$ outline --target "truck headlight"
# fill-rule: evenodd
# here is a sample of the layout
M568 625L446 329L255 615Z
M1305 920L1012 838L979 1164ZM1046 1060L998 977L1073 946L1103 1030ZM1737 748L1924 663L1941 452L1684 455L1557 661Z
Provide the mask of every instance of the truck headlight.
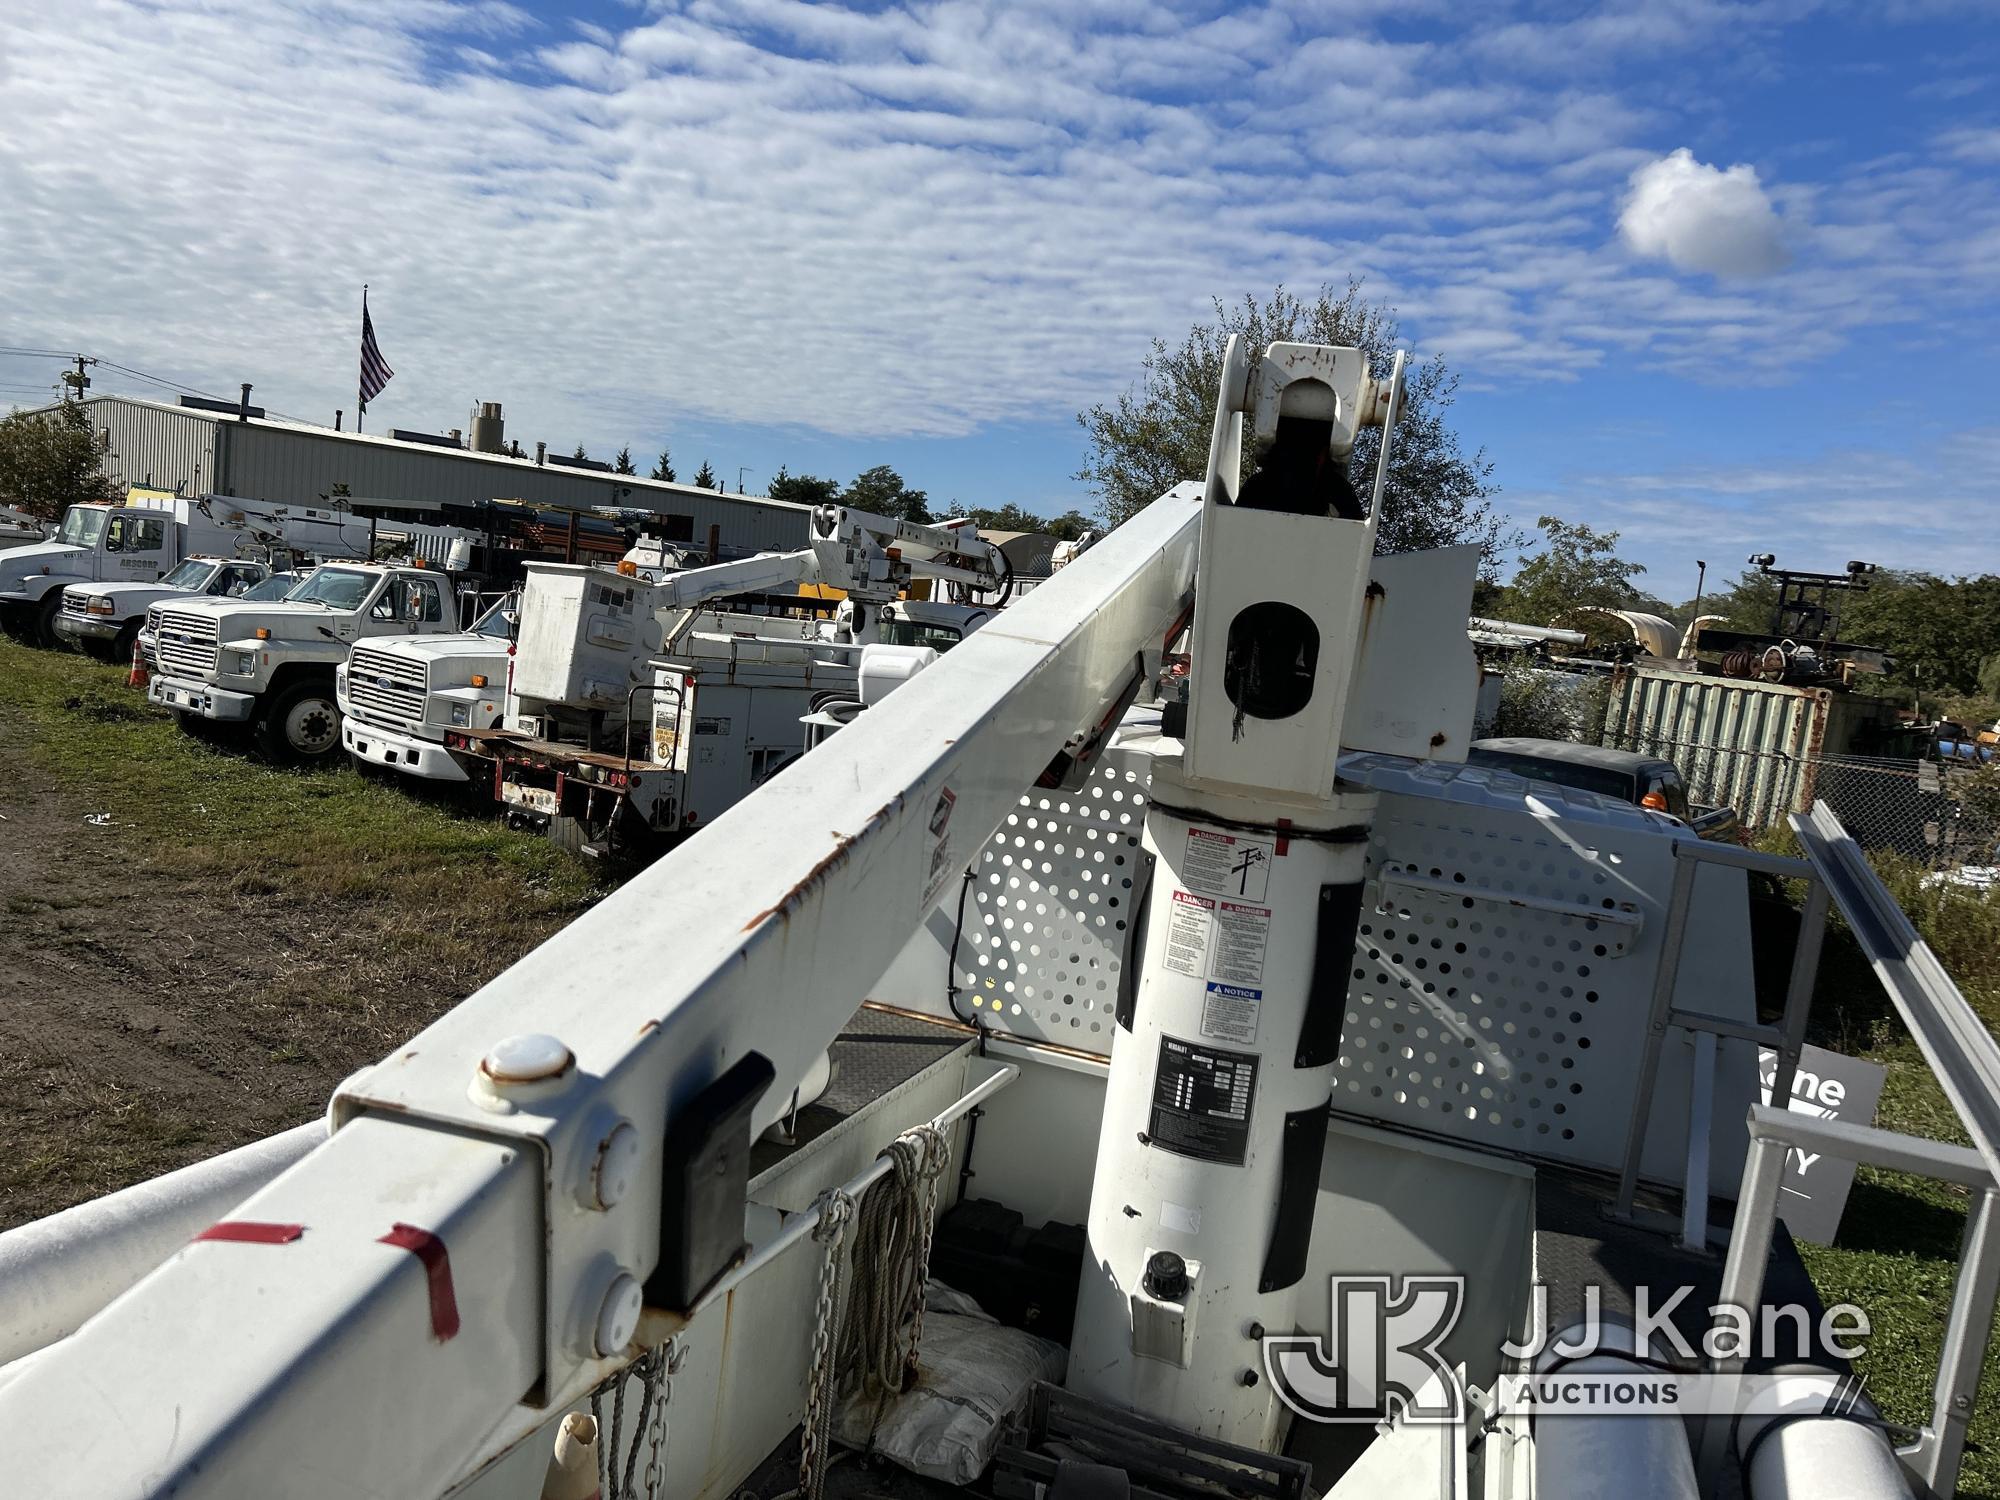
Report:
M111 616L115 610L114 602L107 597L99 596L92 596L87 600L86 613L93 615Z
M254 651L238 651L229 653L233 663L232 671L235 676L255 676L258 663L258 653Z
M451 724L455 727L464 727L469 725L470 711L470 705L463 703L453 703L450 708L451 718Z

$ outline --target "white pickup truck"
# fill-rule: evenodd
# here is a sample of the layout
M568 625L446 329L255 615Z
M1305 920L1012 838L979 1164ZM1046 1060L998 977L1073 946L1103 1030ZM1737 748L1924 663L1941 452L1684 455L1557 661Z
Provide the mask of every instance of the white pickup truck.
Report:
M343 715L340 736L357 771L369 773L379 766L432 781L464 783L470 779L463 763L444 745L447 731L486 730L498 722L504 710L509 655L519 597L510 595L496 602L463 634L373 637L356 645L336 675L336 697Z
M274 759L311 759L337 752L342 744L336 675L356 641L370 638L458 634L460 602L454 581L442 571L409 564L322 564L282 601L263 603L223 601L160 607L155 646L158 670L149 686L149 700L173 710L186 728L196 719L250 725L260 747Z
M209 557L188 558L155 583L134 582L72 585L63 590L62 606L54 621L55 634L86 652L117 661L129 658L151 606L184 595L192 597L235 597L246 593L270 574L270 568L261 562Z

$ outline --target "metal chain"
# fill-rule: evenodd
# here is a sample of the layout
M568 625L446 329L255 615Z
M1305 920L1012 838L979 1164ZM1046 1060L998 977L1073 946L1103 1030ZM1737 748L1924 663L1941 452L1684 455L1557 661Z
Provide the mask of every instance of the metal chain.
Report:
M615 1372L589 1394L590 1410L598 1432L598 1476L603 1500L657 1500L663 1480L663 1457L667 1440L666 1407L671 1398L671 1376L679 1370L687 1352L673 1339L648 1351L631 1365ZM641 1392L629 1450L624 1441L625 1384L634 1377L640 1381ZM609 1389L613 1414L608 1430L603 1420L603 1397ZM649 1454L642 1476L639 1472L638 1459L643 1446ZM634 1484L643 1477L643 1491Z
M903 1390L913 1389L918 1377L919 1354L926 1302L925 1291L931 1254L940 1181L950 1159L950 1144L945 1132L926 1122L905 1133L905 1138L916 1138L922 1152L920 1171L923 1188L911 1297L911 1335L904 1370Z
M672 1396L672 1377L679 1369L685 1357L685 1351L672 1339L656 1351L658 1393L648 1432L649 1455L643 1476L645 1500L660 1500L664 1481L664 1452L667 1440L666 1412Z
M835 1323L845 1298L839 1295L845 1264L841 1248L855 1209L853 1197L837 1187L820 1195L814 1206L818 1219L812 1232L813 1239L825 1246L816 1302L812 1362L808 1378L806 1421L802 1429L798 1492L802 1500L820 1500L830 1444L836 1335Z

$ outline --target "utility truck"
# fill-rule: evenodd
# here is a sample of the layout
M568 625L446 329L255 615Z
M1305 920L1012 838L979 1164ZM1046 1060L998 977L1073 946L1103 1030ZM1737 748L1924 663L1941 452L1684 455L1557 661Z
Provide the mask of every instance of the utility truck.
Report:
M63 590L62 608L53 622L58 636L83 650L115 660L128 658L154 604L178 602L177 596L233 598L242 596L270 576L271 569L261 561L193 556L154 583L132 582L69 586Z
M54 538L0 553L0 624L16 635L51 647L62 643L55 624L63 608L63 589L75 584L157 581L183 561L199 555L265 560L282 553L318 559L374 557L386 547L431 540L442 545L471 534L456 529L380 521L341 508L300 506L214 495L192 496L134 486L122 501L71 505Z
M154 645L158 668L149 686L149 700L173 710L187 729L198 719L250 726L261 748L276 759L311 759L337 752L341 744L337 675L357 640L458 633L462 604L456 581L442 571L415 564L331 563L320 566L283 600L265 603L229 601L201 607L162 605Z
M342 714L340 738L357 770L367 774L383 767L430 781L465 783L469 777L463 764L443 743L448 731L481 731L497 724L503 708L511 639L520 601L516 594L495 601L464 634L376 635L357 643L335 674L336 698Z
M285 570L269 573L261 580L239 594L168 597L179 608L198 608L219 602L261 603L282 600L305 580L309 570ZM148 672L158 669L155 643L163 605L157 602L149 606L136 639L141 664Z
M968 522L922 525L828 505L812 512L807 548L670 573L652 582L631 557L619 569L529 564L503 722L498 728L447 732L446 746L483 763L512 824L544 830L558 842L585 854L644 854L709 822L804 751L806 716L870 702L991 616L994 607L902 599L910 580L921 577L1004 595L1010 574L1003 556ZM841 590L832 620L717 612L709 601L793 588L804 582Z

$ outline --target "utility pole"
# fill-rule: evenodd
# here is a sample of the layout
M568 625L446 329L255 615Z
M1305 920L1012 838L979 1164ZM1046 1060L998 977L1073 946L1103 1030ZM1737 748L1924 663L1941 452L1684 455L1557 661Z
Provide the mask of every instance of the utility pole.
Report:
M738 494L744 493L744 477L747 472L747 466L739 465L739 483Z
M97 362L80 354L74 357L75 373L64 373L63 383L72 388L73 398L80 403L84 398L84 393L92 383L86 373L86 366Z

